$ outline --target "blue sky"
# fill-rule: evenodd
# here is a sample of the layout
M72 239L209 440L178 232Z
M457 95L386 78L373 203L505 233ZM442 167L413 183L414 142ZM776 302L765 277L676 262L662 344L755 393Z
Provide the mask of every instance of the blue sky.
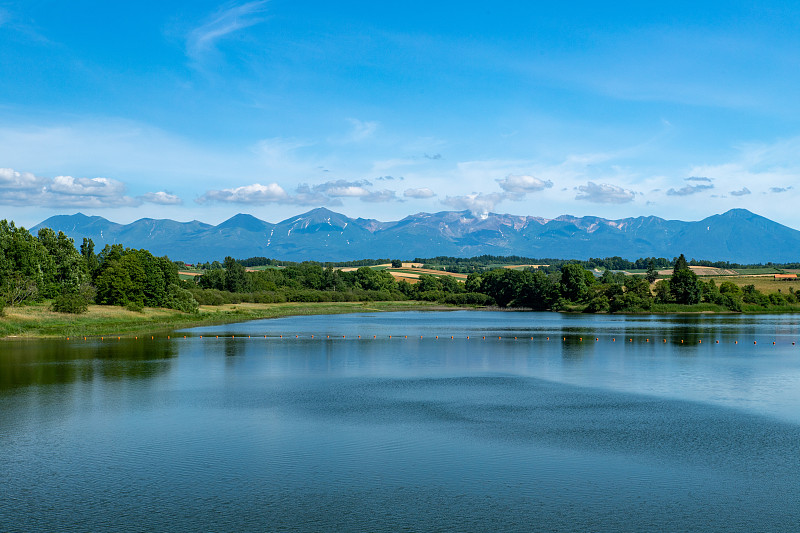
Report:
M30 227L50 215L82 212L126 223L146 216L217 223L243 211L273 223L321 205L350 216L394 220L419 211L468 210L552 217L565 214L618 218L649 215L694 221L739 206L800 229L800 33L800 6L794 3L715 2L626 3L450 2L178 1L137 3L29 0L0 3L0 216Z

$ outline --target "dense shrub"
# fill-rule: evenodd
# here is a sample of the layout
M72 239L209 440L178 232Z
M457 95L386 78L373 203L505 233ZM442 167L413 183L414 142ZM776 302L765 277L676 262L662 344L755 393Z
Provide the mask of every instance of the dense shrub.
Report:
M190 291L179 287L178 285L173 284L169 286L168 292L167 307L189 313L197 313L199 305Z
M91 285L83 284L79 287L75 288L66 288L54 299L51 305L51 309L57 312L75 314L80 314L85 313L88 309L89 304L93 302L95 297L95 290Z
M463 293L447 294L442 302L447 304L456 305L469 305L490 306L495 305L494 299L485 294L473 292L467 292Z
M610 310L610 303L608 298L604 295L599 295L592 298L592 299L584 310L584 312L588 313L592 313L607 312Z

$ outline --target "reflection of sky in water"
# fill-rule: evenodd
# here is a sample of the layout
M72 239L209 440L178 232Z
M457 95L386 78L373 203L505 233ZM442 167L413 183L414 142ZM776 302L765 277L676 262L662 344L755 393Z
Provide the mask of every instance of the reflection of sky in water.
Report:
M10 342L0 356L0 485L0 525L13 531L53 530L340 531L478 531L546 529L556 531L792 531L798 523L800 415L800 347L791 345L796 329L790 317L615 317L525 313L452 312L300 317L189 330L171 339Z
M800 422L800 328L794 315L625 316L579 315L548 313L456 311L439 313L419 312L293 317L187 330L194 340L181 349L181 355L194 352L194 342L202 342L203 350L214 354L222 344L226 354L253 355L241 359L236 370L278 376L325 374L340 376L453 376L489 374L527 376L563 383L723 405ZM252 336L248 339L207 338L218 335Z

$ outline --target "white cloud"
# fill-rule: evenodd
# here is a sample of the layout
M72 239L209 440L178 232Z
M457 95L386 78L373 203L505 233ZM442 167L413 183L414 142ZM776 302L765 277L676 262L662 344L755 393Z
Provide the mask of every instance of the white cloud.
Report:
M289 196L283 188L276 183L272 183L264 185L255 182L255 184L219 190L212 190L208 191L202 196L195 201L199 203L214 202L251 204L281 203L290 201Z
M125 190L125 185L121 182L112 179L100 177L96 178L75 178L71 176L56 176L49 187L50 192L57 194L76 196L113 197L118 197L123 195Z
M503 190L510 192L524 194L543 190L547 188L551 188L554 184L549 180L545 180L529 175L521 175L509 174L506 178L497 180Z
M75 178L71 176L58 176L52 179L36 176L29 172L19 172L9 168L1 168L0 173L0 204L22 206L81 207L114 207L139 205L141 201L125 195L125 186L122 182L107 178Z
M343 180L335 180L313 186L312 191L331 197L362 197L371 193L366 187L372 186L370 182L366 180L351 181Z
M751 191L746 187L741 188L743 189L732 191L729 193L733 196L740 196L751 195Z
M670 188L666 193L667 195L672 196L685 196L692 195L705 190L714 189L713 183L708 185L687 185L679 189Z
M360 197L362 202L377 203L395 201L403 201L396 197L396 193L397 192L385 189L384 190L371 192L366 195Z
M160 191L158 192L149 192L140 197L141 200L148 203L164 205L179 205L183 203L183 200L179 197L173 194L168 193L164 191Z
M275 183L264 185L258 183L239 187L219 190L210 190L196 200L197 203L217 202L226 203L255 204L254 205L271 203L289 205L324 205L333 206L342 205L341 198L359 198L363 201L372 203L393 201L398 199L395 192L390 190L372 191L367 188L372 186L368 180L353 181L337 180L314 185L302 184L296 188L295 194L289 194L279 185Z
M348 122L352 125L352 131L348 139L353 142L359 142L367 139L373 136L378 127L378 122L374 121L363 121L353 118L347 118Z
M256 16L264 11L267 0L260 0L232 6L221 9L212 15L200 26L191 31L188 36L186 46L187 55L193 59L198 60L207 52L215 50L217 41L240 30L262 22L263 18Z
M635 196L634 192L615 185L605 184L597 184L593 182L589 182L585 185L577 186L579 192L575 197L576 200L584 200L595 203L608 204L620 204L630 202L634 200Z
M506 194L500 193L471 193L473 194L458 196L448 196L440 202L457 210L468 210L477 216L485 215L494 210L495 206L507 198Z
M426 198L430 198L437 195L429 188L424 188L409 188L404 191L404 196L410 198L422 199Z
M40 178L29 172L19 172L9 168L0 168L0 191L15 190L32 190L38 188L43 188L50 182L45 178Z

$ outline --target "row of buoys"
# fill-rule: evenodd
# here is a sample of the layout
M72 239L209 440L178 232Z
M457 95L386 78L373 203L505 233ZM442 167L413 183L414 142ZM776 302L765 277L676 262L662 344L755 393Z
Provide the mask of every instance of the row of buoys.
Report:
M90 337L86 336L82 336L84 341L88 340ZM105 340L106 336L100 336L100 340L103 341ZM595 343L600 341L599 337L595 337ZM123 336L116 336L117 340L121 340ZM565 343L567 341L567 337L562 337L562 339ZM628 338L628 342L633 342L634 338ZM649 344L650 339L646 337L645 342ZM172 338L171 334L166 336L168 340ZM503 337L502 336L498 336L497 339L502 341ZM680 343L683 344L685 343L684 339L680 339ZM583 342L583 337L579 337L579 342ZM513 339L517 341L520 337L515 336ZM610 340L613 342L617 342L615 337ZM326 335L327 340L331 338L331 335ZM702 344L702 339L697 341L698 344ZM720 344L720 341L716 339L715 344ZM794 346L796 344L793 340L790 345ZM202 339L205 337L201 334L198 338ZM231 335L230 338L235 339L236 337L235 335ZM309 336L311 339L315 338L314 334ZM359 334L356 338L360 339L363 337ZM372 335L373 339L377 339L377 335ZM405 334L402 338L406 339L409 337ZM73 338L68 336L65 340L70 340ZM663 338L663 343L667 343L667 339ZM530 336L530 340L534 340L534 336ZM753 345L757 345L757 341L753 341ZM218 339L221 336L217 335L214 338ZM268 335L263 335L263 338L268 338ZM300 338L300 335L295 335L295 338ZM390 334L388 337L390 339L394 337ZM456 339L451 334L450 339ZM738 339L733 343L738 345ZM135 336L134 339L138 341L138 336ZM466 336L466 339L469 340L471 336ZM482 336L483 341L488 337ZM546 340L549 341L551 337L546 337ZM773 341L772 344L776 346L776 341ZM246 338L253 338L249 334ZM154 340L155 336L151 336L151 340ZM185 339L188 337L184 334L183 339ZM341 338L346 338L346 335L342 335ZM439 339L438 334L434 339ZM279 338L283 338L283 335L279 335ZM335 335L334 338L339 338L339 336ZM528 337L521 337L524 339L528 339ZM222 338L227 338L227 336L222 336ZM424 338L421 334L420 339ZM238 338L244 338L242 335ZM261 337L260 335L257 337Z

